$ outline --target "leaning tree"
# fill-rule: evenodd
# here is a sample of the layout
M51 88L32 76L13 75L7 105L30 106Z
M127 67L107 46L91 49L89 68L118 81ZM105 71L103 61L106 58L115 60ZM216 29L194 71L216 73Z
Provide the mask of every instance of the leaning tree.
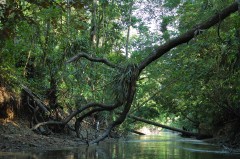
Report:
M54 121L48 121L36 124L32 129L36 129L43 125L47 125L56 124L65 126L73 117L77 117L75 124L75 130L78 136L81 123L85 118L97 112L101 112L105 111L110 112L115 111L117 115L117 118L111 121L111 122L102 134L93 139L88 143L96 143L100 141L105 139L115 127L123 123L128 115L132 105L136 92L137 86L137 82L139 79L139 77L145 68L165 54L172 49L180 45L188 42L192 39L203 33L206 30L213 26L222 21L233 13L239 10L239 2L234 2L234 3L214 15L205 21L198 24L186 32L182 34L175 38L171 39L164 44L160 46L139 63L131 64L126 66L122 66L114 64L107 59L95 57L91 56L90 54L85 52L81 52L77 54L71 58L66 62L69 65L74 62L84 58L84 59L94 63L99 63L103 64L112 69L117 70L118 74L114 83L112 83L118 87L118 92L115 93L115 97L112 102L112 104L108 104L95 102L85 104L78 109L72 112L71 114L61 121L58 122Z

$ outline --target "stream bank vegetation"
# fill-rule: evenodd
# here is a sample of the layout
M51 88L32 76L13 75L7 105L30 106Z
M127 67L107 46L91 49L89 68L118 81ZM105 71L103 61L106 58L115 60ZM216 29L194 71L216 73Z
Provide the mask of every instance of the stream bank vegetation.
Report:
M222 1L210 0L193 1L189 0L181 1L170 0L149 2L128 0L120 1L116 0L66 1L57 0L53 1L20 1L10 0L5 4L0 4L0 39L0 57L0 117L5 121L11 119L23 120L34 133L47 136L68 133L80 143L93 144L110 137L117 138L125 135L129 132L135 132L146 123L179 132L184 136L202 138L216 137L228 147L235 148L240 146L239 120L240 116L239 94L240 84L239 72L240 62L240 29L239 2L231 0ZM6 131L0 136L8 135Z

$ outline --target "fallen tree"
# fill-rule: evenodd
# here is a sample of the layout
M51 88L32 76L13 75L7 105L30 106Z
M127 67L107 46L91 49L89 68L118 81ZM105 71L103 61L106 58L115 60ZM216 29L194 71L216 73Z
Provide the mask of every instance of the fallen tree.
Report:
M138 135L147 135L143 133L135 130L130 130L130 132L131 132Z
M191 132L176 128L165 125L152 121L147 120L142 118L131 115L128 115L128 117L137 121L144 122L144 123L152 125L166 129L176 132L182 133L183 136L187 136L191 137L191 136L195 137L199 139L211 138L214 136L206 134L202 134Z

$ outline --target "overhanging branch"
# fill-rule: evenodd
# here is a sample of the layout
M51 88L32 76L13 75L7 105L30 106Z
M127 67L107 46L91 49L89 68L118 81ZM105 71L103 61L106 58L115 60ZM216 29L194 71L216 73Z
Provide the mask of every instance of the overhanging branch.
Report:
M205 134L201 134L187 131L180 129L172 127L165 125L152 121L147 120L143 118L138 117L133 115L128 115L128 117L138 121L143 122L147 124L153 125L159 127L170 130L184 134L184 135L198 137L196 138L201 139L212 138L212 135Z
M112 68L122 69L120 68L122 67L120 67L116 65L115 65L107 60L108 59L101 58L97 58L89 56L87 53L82 52L74 56L67 61L67 63L70 63L75 61L81 58L81 57L85 58L90 61L95 62L103 63L104 64Z
M169 51L177 46L188 42L196 36L202 33L202 30L204 30L208 29L216 24L226 18L231 14L237 11L238 9L238 3L236 2L234 3L213 16L206 21L197 25L185 33L173 39L172 39L159 47L158 47L156 51L150 55L140 63L139 68L140 72L147 66Z
M98 109L102 111L110 111L122 105L122 103L118 102L116 103L111 105L107 105L99 103L91 103L87 104L79 109L73 112L62 121L49 121L36 124L32 129L33 130L35 130L41 126L46 125L66 125L72 118L81 113L85 110L90 108L94 108Z

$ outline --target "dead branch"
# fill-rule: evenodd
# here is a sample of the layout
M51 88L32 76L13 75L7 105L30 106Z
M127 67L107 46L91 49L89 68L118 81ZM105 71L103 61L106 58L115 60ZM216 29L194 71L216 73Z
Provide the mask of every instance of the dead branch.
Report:
M105 64L110 67L113 68L122 69L122 68L116 65L115 65L107 60L108 59L101 58L97 58L89 56L87 53L82 52L74 56L67 61L67 63L70 63L75 61L81 58L81 57L85 58L90 61L95 62L99 62Z
M38 107L46 113L49 113L49 111L46 105L35 95L34 94L29 88L23 85L22 84L22 88L28 95L30 97L34 100L32 101L35 101Z
M48 122L43 122L36 124L33 128L32 126L31 130L35 130L41 126L48 125L65 125L65 123L56 121L46 121Z

